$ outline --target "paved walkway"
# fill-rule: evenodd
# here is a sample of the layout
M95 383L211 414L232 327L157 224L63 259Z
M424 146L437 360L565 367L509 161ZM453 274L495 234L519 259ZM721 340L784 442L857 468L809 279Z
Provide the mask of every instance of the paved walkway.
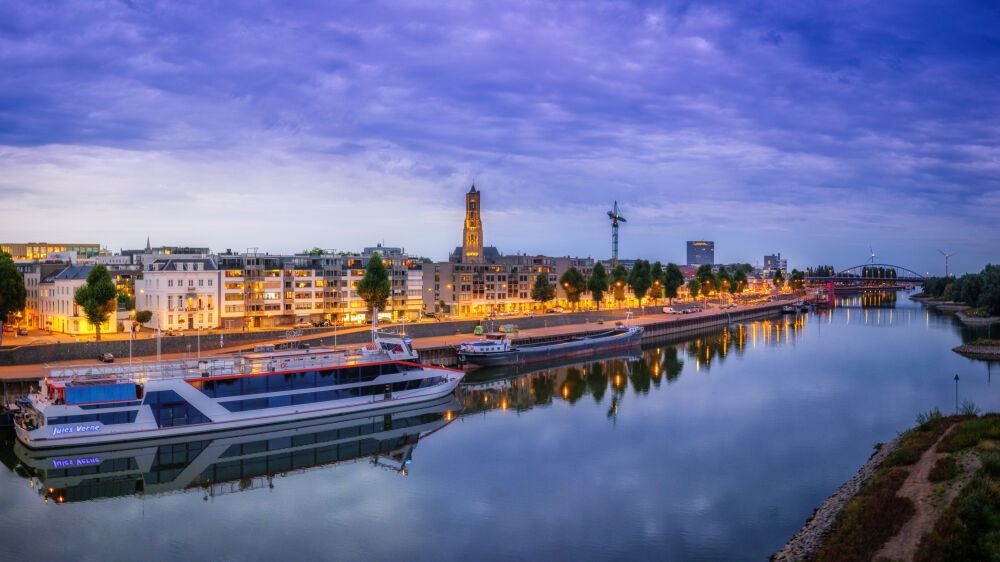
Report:
M99 365L98 360L77 360L45 364L6 366L0 367L0 380L10 380L40 378L47 372L46 367L64 367L78 365ZM520 338L547 336L614 327L614 320L605 320L604 324L590 322L520 330L516 336ZM200 357L224 356L231 354L240 349L248 348L255 345L274 344L290 341L308 340L334 335L333 329L327 331L314 333L290 339L278 339L229 345L222 349L205 347ZM476 340L477 336L466 333L457 335L419 338L414 339L414 346L417 350L458 345L463 342ZM677 314L649 313L633 318L633 323L643 325L682 319L694 318L720 312L717 308L707 308L702 312L690 314ZM196 353L161 354L162 360L197 357ZM337 335L370 330L370 326L369 327L337 328ZM733 310L749 310L774 303L764 303L760 305L741 307ZM116 357L116 364L128 363L128 358ZM508 318L497 319L498 324L506 323ZM147 360L155 360L155 356L141 358ZM394 328L407 326L403 324L390 326ZM351 346L358 344L347 344Z

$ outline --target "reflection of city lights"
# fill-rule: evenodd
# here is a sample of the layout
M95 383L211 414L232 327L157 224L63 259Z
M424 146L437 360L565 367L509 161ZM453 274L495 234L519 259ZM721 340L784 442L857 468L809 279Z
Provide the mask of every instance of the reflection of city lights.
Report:
M453 417L453 415L451 411L450 410L446 412L445 418L447 421L451 421Z
M506 410L507 408L507 401L505 400L503 400L501 406L503 410Z
M564 385L563 388L562 395L563 393L563 399L568 398L569 391L568 386Z

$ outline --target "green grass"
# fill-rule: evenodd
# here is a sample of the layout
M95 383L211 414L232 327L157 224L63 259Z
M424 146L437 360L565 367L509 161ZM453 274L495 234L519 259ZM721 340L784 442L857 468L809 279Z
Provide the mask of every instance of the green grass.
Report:
M983 465L947 510L939 517L931 531L921 539L914 560L925 562L960 560L970 560L983 561L1000 560L1000 479L1000 453L986 453L981 455Z
M938 445L938 451L953 453L974 446L987 439L1000 439L1000 414L988 414L982 417L968 419L964 421L945 439Z
M950 480L956 476L958 471L956 459L952 456L947 456L939 459L928 475L929 482L940 482Z
M984 338L978 338L967 345L986 346L1000 346L1000 340L992 340Z

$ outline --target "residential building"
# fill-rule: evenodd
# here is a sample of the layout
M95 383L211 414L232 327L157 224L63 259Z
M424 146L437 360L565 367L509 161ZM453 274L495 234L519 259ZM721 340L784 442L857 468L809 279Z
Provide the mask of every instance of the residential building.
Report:
M90 324L82 310L75 302L74 298L77 289L84 285L93 265L69 265L41 279L38 285L37 309L38 319L38 327L74 335L90 335L96 332L95 327ZM111 314L106 322L99 327L103 333L114 332L117 328L117 320L115 315Z
M591 258L554 257L522 254L503 255L493 246L484 246L481 198L481 192L473 185L465 197L465 219L463 225L462 245L455 248L447 262L423 264L422 305L425 312L442 312L466 316L478 316L492 313L529 311L538 304L530 297L537 275L546 275L549 282L556 287L556 300L565 303L566 293L557 280L569 267L576 267L586 276L590 275L595 261Z
M687 241L687 265L691 265L698 266L707 264L714 265L714 241Z
M780 252L773 255L765 255L764 258L763 275L769 279L773 275L775 271L780 271L783 273L787 272L787 260L781 258Z
M53 252L75 252L81 259L101 255L100 244L74 243L58 243L40 242L14 243L4 242L0 244L0 249L10 254L14 260L46 259Z
M152 312L152 320L146 325L164 330L169 329L181 330L217 328L220 324L221 274L214 258L202 258L162 259L146 264L140 278L135 279L136 310L148 310Z

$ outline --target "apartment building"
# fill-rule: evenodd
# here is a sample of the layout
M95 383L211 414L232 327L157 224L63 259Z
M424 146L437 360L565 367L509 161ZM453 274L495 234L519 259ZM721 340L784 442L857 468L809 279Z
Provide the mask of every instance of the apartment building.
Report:
M145 264L141 275L135 281L136 310L148 310L152 312L152 320L146 325L164 330L214 329L220 326L220 309L222 277L215 258L173 258L156 260Z
M37 327L74 335L88 335L96 333L95 327L89 323L81 308L73 301L77 289L84 285L93 265L69 265L41 279L38 284L36 305L38 318ZM100 328L103 333L117 331L117 316L112 314Z

